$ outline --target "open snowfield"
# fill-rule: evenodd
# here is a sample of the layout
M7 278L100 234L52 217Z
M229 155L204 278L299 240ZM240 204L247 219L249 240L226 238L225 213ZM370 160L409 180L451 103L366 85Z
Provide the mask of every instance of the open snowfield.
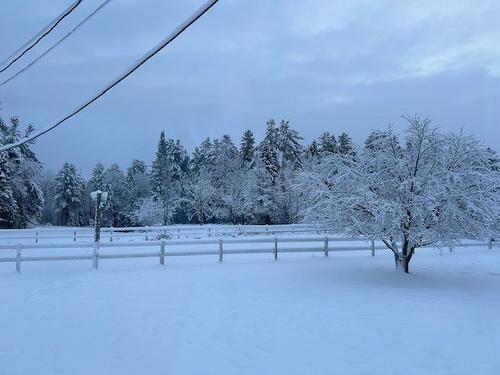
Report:
M0 374L70 374L74 375L129 374L397 374L496 375L500 373L500 247L489 250L484 247L459 249L454 253L427 249L418 251L412 263L412 275L395 272L391 254L379 251L374 258L367 252L331 253L329 258L307 254L283 254L276 263L269 254L226 256L223 264L217 264L215 256L170 258L162 268L155 259L103 260L98 271L90 268L90 261L58 262L34 262L23 264L23 273L17 276L13 263L0 264Z

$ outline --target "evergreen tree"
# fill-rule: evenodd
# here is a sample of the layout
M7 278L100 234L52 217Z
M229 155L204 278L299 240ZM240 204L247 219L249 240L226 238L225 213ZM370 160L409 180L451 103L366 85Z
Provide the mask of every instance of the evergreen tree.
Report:
M13 226L14 219L13 214L16 210L17 207L15 199L14 199L10 181L11 172L9 166L6 155L2 152L0 155L0 228L8 228Z
M246 130L243 135L241 140L240 147L240 154L242 161L242 166L252 167L254 162L255 146L255 139L253 134L251 130Z
M341 154L350 155L354 155L354 151L351 138L350 137L347 133L344 132L339 136L338 141L338 152Z
M124 213L132 224L140 224L134 221L137 217L135 214L139 208L141 201L149 197L151 193L148 173L146 165L142 160L133 159L130 166L127 169L125 196L126 204L124 209Z
M104 190L104 180L105 168L103 164L101 163L97 163L92 172L92 175L89 181L91 191L102 190L100 191Z
M11 211L2 221L4 226L18 228L22 228L39 222L41 217L44 201L43 195L39 185L39 179L42 168L42 164L31 149L33 142L29 142L3 152L3 179L4 183L10 185L2 188L5 194L10 191L12 192L12 198L15 204L10 207ZM18 141L21 137L20 125L18 117L12 117L9 126L0 118L0 143L4 144ZM32 126L28 125L25 132L24 137L28 136L34 130ZM5 196L6 202L6 206L9 206L10 199Z
M270 119L267 123L266 133L264 138L260 144L259 149L259 156L262 168L264 168L273 182L279 172L280 166L278 158L278 133L274 119Z
M301 165L301 157L303 150L303 148L300 142L303 139L299 135L297 131L291 128L289 124L289 121L281 120L279 128L277 134L277 144L279 152L278 162L279 160L280 167L284 167L284 163L289 163L292 165L297 167Z
M215 157L214 150L214 146L210 138L208 136L199 146L195 148L191 162L191 168L193 172L198 172L201 168L206 167L210 168L213 166Z
M315 158L319 157L320 153L317 142L315 141L313 141L308 147L306 153L306 157L311 158Z
M148 173L146 164L142 160L133 159L130 166L127 169L127 174L126 181L127 191L129 194L129 200L136 201L142 198L144 198L150 195L150 189Z
M181 182L187 169L188 161L186 153L178 141L166 140L164 132L162 130L155 159L152 164L150 180L153 198L161 207L163 215L163 224L166 225L171 222L181 205L182 201L182 186Z
M56 207L56 211L59 215L59 225L79 226L83 224L83 214L82 210L85 188L83 180L79 175L76 168L73 164L66 162L56 176L55 180L56 184L56 193L55 197Z
M57 219L55 213L55 193L56 189L55 180L55 174L50 170L44 170L41 175L40 182L40 186L44 199L44 205L41 218L41 223L48 224L57 224Z
M103 216L104 220L104 224L114 226L122 226L128 224L128 220L125 214L126 198L125 190L126 186L126 179L124 173L117 164L112 164L104 174L104 191L108 191L108 198L106 204L106 208Z
M214 140L215 163L211 171L211 175L212 185L217 191L215 206L216 206L214 218L220 222L230 222L234 221L233 204L232 206L233 193L232 188L242 164L238 150L228 135L224 135L221 140Z
M322 156L326 156L331 155L337 152L337 141L334 135L329 133L330 132L325 132L321 134L321 135L318 139L318 150L320 155Z

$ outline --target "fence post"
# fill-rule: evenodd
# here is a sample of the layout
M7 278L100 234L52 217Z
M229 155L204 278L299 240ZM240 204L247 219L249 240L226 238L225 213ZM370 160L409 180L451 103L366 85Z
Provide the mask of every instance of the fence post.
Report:
M327 235L324 239L324 253L325 257L328 257L329 256L328 251L328 239Z
M99 248L99 244L96 240L94 243L93 252L93 267L94 269L98 269L98 264Z
M38 231L36 231L35 234L35 243L38 243Z
M76 242L76 233L77 233L75 229L74 231L74 242Z
M276 236L274 239L274 259L277 260L278 260L278 239Z
M219 241L219 262L223 262L223 240L222 237Z
M371 255L374 256L375 256L375 246L374 239L371 239Z
M492 246L493 238L490 238L488 242L488 246L489 250L492 250Z
M113 242L113 227L111 227L110 236L110 242Z
M180 239L180 230L181 229L177 228L177 239Z
M269 224L265 224L266 231L266 235L267 234L269 230L268 225Z
M21 244L17 244L16 261L16 271L17 273L21 273Z
M161 240L160 257L160 265L164 265L165 251L165 240L163 239Z
M208 225L208 237L211 237L211 227L212 226Z

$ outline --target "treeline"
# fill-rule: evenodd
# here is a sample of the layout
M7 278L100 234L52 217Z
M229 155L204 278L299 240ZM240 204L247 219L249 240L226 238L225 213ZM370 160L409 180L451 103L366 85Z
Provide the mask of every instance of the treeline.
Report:
M116 164L106 167L100 163L95 166L88 182L83 179L75 165L66 162L56 174L44 170L28 145L3 155L7 162L3 163L0 178L2 227L24 227L38 223L68 226L84 226L93 224L94 210L89 192L96 190L108 191L109 195L103 215L103 225L111 226L145 225L181 223L222 223L263 224L296 222L302 208L301 193L295 187L296 178L306 164L335 153L355 154L351 139L348 134L342 132L338 137L326 132L308 146L303 145L301 136L284 119L277 123L272 119L267 122L265 136L258 143L250 130L245 131L238 145L227 135L219 139L206 138L190 156L178 140L170 139L161 133L153 163L149 165L140 160L133 160L125 172ZM20 137L17 118L13 118L9 125L2 122L2 143L8 143ZM31 125L27 131L32 131Z

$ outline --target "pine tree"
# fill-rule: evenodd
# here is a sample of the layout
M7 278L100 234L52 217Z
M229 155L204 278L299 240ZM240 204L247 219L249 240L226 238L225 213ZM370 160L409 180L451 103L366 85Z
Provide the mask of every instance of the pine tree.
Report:
M4 226L18 228L22 228L39 222L41 217L44 201L43 195L39 186L39 179L42 168L42 164L31 149L33 142L29 142L17 147L13 148L3 153L3 178L4 183L10 185L2 188L5 193L12 191L12 200L16 203L10 207L11 211L2 221ZM12 117L9 126L0 118L0 143L4 144L18 141L21 137L20 124L18 117ZM25 138L35 129L30 125L28 125L24 134ZM5 204L9 207L10 198L4 197L7 200Z
M210 171L211 183L217 192L215 204L216 209L214 217L219 222L230 222L234 221L233 205L231 203L233 199L232 195L234 192L232 188L236 180L238 171L240 171L242 164L238 150L228 135L224 135L221 140L214 140L215 163Z
M339 136L338 141L338 152L341 154L350 155L354 155L354 151L351 138L350 137L347 133L344 132Z
M303 148L300 142L303 139L299 135L297 131L291 128L289 124L289 121L281 120L279 128L277 134L277 144L279 152L278 162L279 160L280 167L284 167L284 164L287 163L297 167L301 165L301 157L303 150Z
M317 158L320 154L318 146L316 141L313 141L308 147L306 152L306 156L309 158Z
M104 190L104 180L105 168L103 164L101 163L97 163L92 172L92 175L89 181L91 191L102 190Z
M112 164L106 171L104 175L104 183L105 187L104 190L108 192L108 197L103 217L104 219L103 223L107 225L115 226L122 226L128 224L126 215L125 214L126 198L125 191L126 183L125 185L126 179L124 173L117 164Z
M178 141L166 140L164 132L162 130L155 159L152 164L150 180L153 198L161 206L163 213L163 224L166 225L171 222L181 205L182 201L182 181L187 171L188 161L186 153Z
M266 134L259 146L259 156L262 166L267 172L273 182L279 172L280 166L278 158L278 133L274 119L272 119L267 122Z
M85 187L82 179L79 175L76 168L73 164L66 162L58 173L55 178L56 186L56 193L55 197L56 207L56 211L59 215L59 224L64 226L68 225L73 226L78 226L83 224L83 213L82 211Z
M40 222L44 224L50 224L57 225L57 219L55 213L55 174L50 170L43 170L40 177L40 186L44 199L44 204L41 218Z
M206 167L211 168L214 164L215 155L214 152L214 146L210 138L208 136L199 146L195 148L191 162L191 171L195 172L199 171L201 168Z
M13 196L13 192L11 187L10 180L11 170L10 172L9 166L6 155L2 152L0 155L0 228L8 228L13 226L14 219L13 214L16 210L17 207L16 202Z
M253 134L251 130L246 130L243 135L241 140L240 147L240 154L242 161L242 166L252 167L254 162L255 146L255 139Z
M125 196L126 204L124 208L124 215L127 217L131 224L140 224L134 221L137 217L135 214L139 208L141 201L149 197L151 193L149 178L146 164L142 160L133 159L130 165L127 169L127 173L125 187Z
M333 154L337 152L337 141L334 135L329 133L330 132L325 132L321 134L321 135L318 139L318 150L320 155L323 156L328 156Z

